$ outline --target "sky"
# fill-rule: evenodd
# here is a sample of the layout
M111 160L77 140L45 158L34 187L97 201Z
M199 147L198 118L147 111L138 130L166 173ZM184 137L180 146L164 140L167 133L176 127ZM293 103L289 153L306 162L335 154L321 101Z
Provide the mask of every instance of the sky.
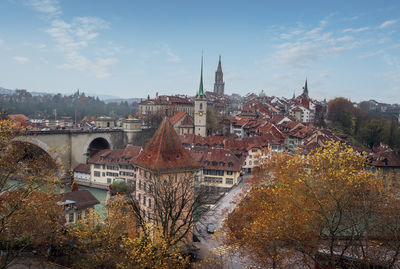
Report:
M226 94L236 93L244 95L250 92L258 93L263 89L267 95L291 97L294 93L299 95L307 77L310 97L318 99L330 99L341 96L356 101L375 99L380 102L400 103L400 1L338 0L333 1L309 0L254 1L218 0L145 1L127 0L104 1L96 0L0 0L0 87L11 89L23 89L53 93L72 93L79 89L88 94L110 95L126 98L154 97L156 93L169 95L178 94L194 95L199 85L201 55L204 54L204 87L212 92L219 55L221 55Z

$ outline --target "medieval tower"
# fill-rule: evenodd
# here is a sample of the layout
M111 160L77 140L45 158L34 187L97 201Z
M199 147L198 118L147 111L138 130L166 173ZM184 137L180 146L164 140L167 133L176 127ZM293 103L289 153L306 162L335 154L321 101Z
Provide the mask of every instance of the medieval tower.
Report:
M200 84L198 92L195 99L195 103L194 122L194 133L195 135L199 135L205 137L206 135L206 125L207 107L207 103L206 96L203 89L203 58L202 56L201 65L201 71Z

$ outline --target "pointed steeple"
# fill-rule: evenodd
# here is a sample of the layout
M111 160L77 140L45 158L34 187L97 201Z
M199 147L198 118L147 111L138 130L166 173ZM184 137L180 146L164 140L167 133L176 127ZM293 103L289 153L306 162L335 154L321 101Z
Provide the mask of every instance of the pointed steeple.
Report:
M219 60L217 70L215 73L215 74L214 93L222 95L224 94L224 88L223 75L221 61L221 55L219 55Z
M295 90L294 90L292 99L295 99Z
M221 59L221 55L219 55L219 61L217 69L217 72L222 72Z
M201 65L201 74L200 81L199 90L196 97L197 100L206 100L206 97L204 93L203 86L203 56L202 54Z
M304 93L307 97L308 96L308 92L307 81L307 77L306 79L304 89Z

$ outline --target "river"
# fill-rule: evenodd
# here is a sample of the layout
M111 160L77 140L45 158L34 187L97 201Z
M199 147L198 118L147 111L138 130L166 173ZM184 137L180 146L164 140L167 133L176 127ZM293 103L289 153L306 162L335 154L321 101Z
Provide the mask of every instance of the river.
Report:
M95 210L99 213L101 214L104 213L105 204L107 192L107 190L99 189L91 187L80 185L79 186L79 190L89 190L96 198L100 203L101 204L95 205ZM8 180L8 184L11 185L15 185L17 181L15 180ZM67 186L64 188L64 192L70 192L71 190L71 186ZM58 185L56 191L58 193L60 193L60 188Z

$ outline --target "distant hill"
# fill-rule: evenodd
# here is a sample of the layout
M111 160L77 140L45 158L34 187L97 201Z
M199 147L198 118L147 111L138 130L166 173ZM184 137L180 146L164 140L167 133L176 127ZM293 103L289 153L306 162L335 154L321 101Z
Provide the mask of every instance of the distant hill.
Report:
M15 92L13 90L7 89L0 87L0 94L12 94Z
M135 102L139 103L144 98L125 98L127 99L121 98L117 98L115 99L104 99L102 100L106 103L120 103L122 100L123 102L127 101L129 104ZM101 99L100 96L99 98Z
M140 102L141 98L122 98L118 96L112 95L106 95L89 93L88 92L87 96L98 97L98 98L106 103L118 102L119 103L122 101L126 101L129 103L136 102ZM57 94L55 93L39 92L31 91L27 91L33 96L39 96L50 95L52 96ZM8 89L0 87L0 94L14 94L15 90ZM72 95L75 93L65 93L61 95Z

